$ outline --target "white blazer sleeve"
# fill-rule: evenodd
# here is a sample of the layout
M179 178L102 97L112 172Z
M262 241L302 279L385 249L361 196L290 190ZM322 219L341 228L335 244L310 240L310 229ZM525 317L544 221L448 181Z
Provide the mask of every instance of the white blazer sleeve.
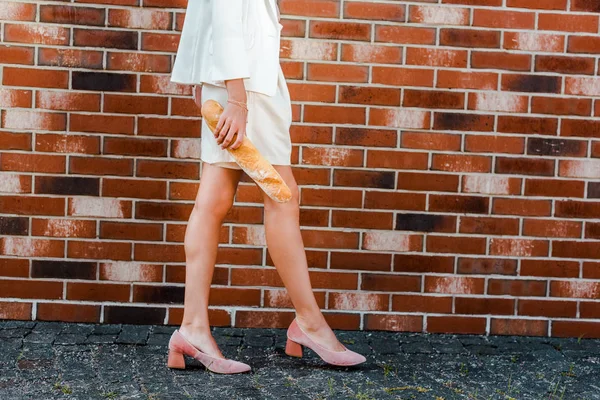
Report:
M226 80L250 77L250 70L246 52L242 21L243 13L243 4L244 0L214 0L212 10L213 46L213 57L214 63L213 78L216 80Z

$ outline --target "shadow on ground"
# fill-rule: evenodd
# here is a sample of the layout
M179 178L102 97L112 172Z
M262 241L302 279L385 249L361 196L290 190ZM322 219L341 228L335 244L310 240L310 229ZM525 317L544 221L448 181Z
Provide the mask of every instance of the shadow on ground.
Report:
M197 361L186 357L187 370L172 370L166 367L167 344L174 327L143 325L118 325L0 320L0 400L43 399L295 399L413 399L417 400L488 399L584 400L600 399L600 340L511 337L493 337L346 331L337 333L339 338L350 348L367 356L367 363L351 368L326 366L311 350L305 350L305 358L297 359L284 355L285 329L263 329L215 328L213 333L225 356L251 364L253 372L241 375L220 375L207 372Z

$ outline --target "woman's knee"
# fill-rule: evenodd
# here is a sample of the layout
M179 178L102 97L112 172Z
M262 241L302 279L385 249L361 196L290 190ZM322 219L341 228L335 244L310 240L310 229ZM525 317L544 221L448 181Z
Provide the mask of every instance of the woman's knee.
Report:
M299 195L299 191L298 186L294 183L288 184L292 195L292 199L287 202L283 203L278 202L272 199L265 194L264 198L265 212L274 211L283 211L290 212L299 213L299 202L300 204Z
M234 200L234 193L228 193L225 191L211 193L210 195L200 196L196 199L193 212L203 215L211 215L217 217L215 218L223 219L232 207Z

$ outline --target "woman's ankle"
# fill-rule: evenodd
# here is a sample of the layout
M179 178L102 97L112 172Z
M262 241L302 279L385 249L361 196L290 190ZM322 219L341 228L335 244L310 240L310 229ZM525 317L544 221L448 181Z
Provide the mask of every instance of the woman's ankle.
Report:
M210 325L201 323L186 322L182 322L179 329L180 331L182 330L189 333L200 334L210 334Z
M302 329L308 332L317 332L325 327L329 328L328 324L325 319L322 313L320 311L317 313L311 313L303 314L297 313L296 318L298 322Z

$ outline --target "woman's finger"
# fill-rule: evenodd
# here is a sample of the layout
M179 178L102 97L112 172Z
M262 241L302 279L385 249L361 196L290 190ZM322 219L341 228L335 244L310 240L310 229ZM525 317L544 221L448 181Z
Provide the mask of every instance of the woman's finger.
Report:
M222 144L222 148L226 148L229 147L230 143L232 142L235 135L238 131L238 129L236 125L232 124L227 134L225 139Z
M232 123L230 119L226 119L225 123L224 124L220 130L217 137L216 138L217 144L221 144L223 140L226 136L230 128L231 124Z
M215 137L218 136L223 126L227 120L225 113L222 113L220 117L214 132Z
M239 129L237 135L237 139L236 137L235 143L230 146L231 149L236 149L240 147L243 141L245 134L245 129Z

